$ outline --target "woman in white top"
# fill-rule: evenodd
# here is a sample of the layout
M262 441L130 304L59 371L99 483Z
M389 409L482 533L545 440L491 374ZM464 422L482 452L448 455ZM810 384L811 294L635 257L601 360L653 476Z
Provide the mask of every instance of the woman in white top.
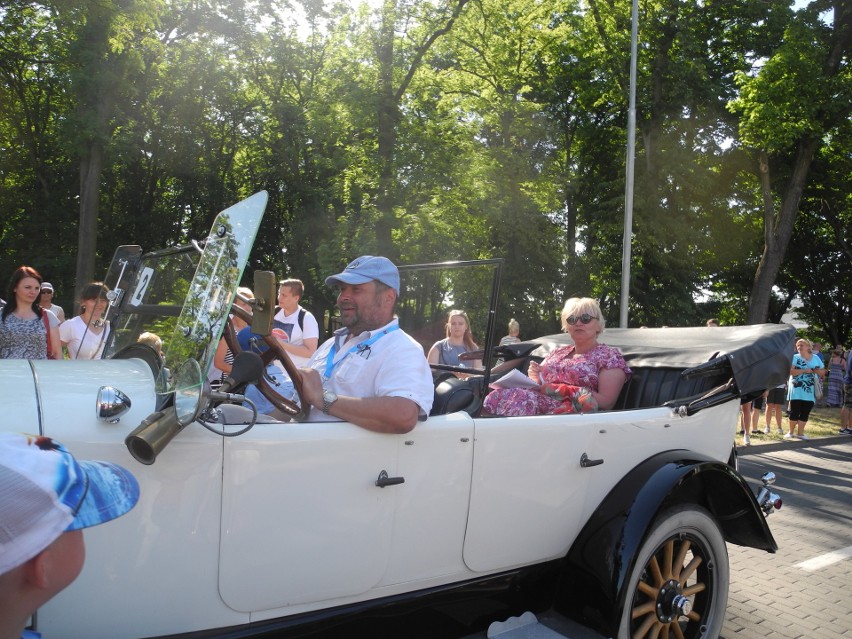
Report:
M109 323L103 320L108 303L106 297L108 290L102 282L95 282L88 285L82 290L80 301L80 314L60 325L59 329L61 342L66 349L70 359L92 360L101 358L109 329Z

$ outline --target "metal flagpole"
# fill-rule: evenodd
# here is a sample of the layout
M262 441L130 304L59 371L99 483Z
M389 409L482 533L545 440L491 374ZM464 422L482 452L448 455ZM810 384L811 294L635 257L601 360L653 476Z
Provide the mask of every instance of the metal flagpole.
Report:
M633 0L632 7L631 52L627 146L627 159L626 176L624 234L623 243L620 328L628 328L628 315L632 230L635 152L636 102L638 19L638 0Z

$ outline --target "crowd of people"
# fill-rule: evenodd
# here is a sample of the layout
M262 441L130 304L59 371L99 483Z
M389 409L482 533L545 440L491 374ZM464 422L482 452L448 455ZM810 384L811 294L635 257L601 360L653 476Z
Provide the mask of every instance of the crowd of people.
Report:
M821 350L805 338L796 341L796 353L792 355L790 375L786 382L764 392L763 396L742 405L741 422L741 434L746 445L751 444L751 434L771 434L773 430L772 423L774 418L777 431L784 439L810 439L805 430L812 410L816 407L839 408L839 433L852 435L852 353L838 346L832 349L828 363L821 355ZM765 408L765 430L759 429L760 415ZM782 414L788 418L788 429L783 427Z
M13 272L9 282L7 293L8 300L0 311L0 359L96 359L101 357L109 329L109 322L105 320L107 288L100 282L93 282L83 289L79 302L79 313L67 320L63 309L53 302L55 291L52 284L45 281L37 270L28 266L21 266Z
M789 377L786 382L765 391L762 396L741 404L740 425L740 434L745 445L750 445L752 434L772 434L772 419L776 419L777 433L787 440L797 439L804 440L810 439L805 430L810 414L814 407L840 408L840 433L852 435L852 351L845 351L840 344L831 349L829 359L823 355L821 344L803 338L797 340L795 345L796 351L792 356ZM716 318L706 320L706 327L717 327L721 324ZM760 415L765 409L765 430L759 429ZM788 418L788 429L783 429L782 414Z

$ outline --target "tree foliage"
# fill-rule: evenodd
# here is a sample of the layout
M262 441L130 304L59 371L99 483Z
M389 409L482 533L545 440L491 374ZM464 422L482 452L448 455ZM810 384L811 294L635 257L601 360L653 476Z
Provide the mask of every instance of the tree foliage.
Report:
M323 277L360 253L383 253L403 263L498 257L506 259L499 328L516 316L525 336L558 330L558 311L568 295L595 296L612 322L620 310L631 0L386 0L368 5L326 0L123 0L16 2L0 7L0 207L0 266L7 274L21 263L33 264L58 286L59 301L69 307L74 288L100 276L117 244L134 243L153 248L202 236L217 211L262 188L271 196L250 265L305 280L308 302L319 315L331 310L334 301ZM786 0L651 0L641 3L638 64L636 176L629 317L632 325L690 325L716 314L727 323L777 320L798 297L814 334L835 343L852 340L848 296L852 263L849 208L850 6L839 0L817 0L795 12Z

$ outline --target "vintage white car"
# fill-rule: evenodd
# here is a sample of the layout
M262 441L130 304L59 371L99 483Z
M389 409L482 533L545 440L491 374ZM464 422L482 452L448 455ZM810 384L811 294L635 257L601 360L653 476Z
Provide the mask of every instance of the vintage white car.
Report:
M482 398L498 371L520 368L568 340L563 334L494 349L495 307L502 263L496 260L404 268L399 314L403 328L418 337L460 299L458 291L476 291L488 323L483 370L437 368L433 414L406 435L376 434L343 422L314 422L298 405L281 400L267 382L260 387L295 419L279 422L257 413L240 395L245 381L261 381L258 355L239 355L232 382L211 393L204 377L226 321L267 201L262 192L220 213L206 242L150 253L129 246L119 248L105 280L110 289L112 334L105 359L96 361L1 361L3 430L38 432L59 439L77 456L118 462L134 472L141 486L140 502L126 517L86 531L88 557L80 578L37 613L33 624L47 637L59 639L125 639L147 637L418 637L485 636L489 625L528 612L558 615L608 637L717 637L724 621L729 577L726 542L776 551L765 517L781 503L765 484L757 498L737 470L733 443L740 401L785 380L795 331L788 326L766 325L735 328L607 329L602 340L621 349L634 373L614 410L578 415L497 418L479 415ZM255 280L254 330L268 334L275 281L263 272ZM165 342L163 357L137 340L143 330L159 334ZM287 354L273 346L267 354L284 359Z

